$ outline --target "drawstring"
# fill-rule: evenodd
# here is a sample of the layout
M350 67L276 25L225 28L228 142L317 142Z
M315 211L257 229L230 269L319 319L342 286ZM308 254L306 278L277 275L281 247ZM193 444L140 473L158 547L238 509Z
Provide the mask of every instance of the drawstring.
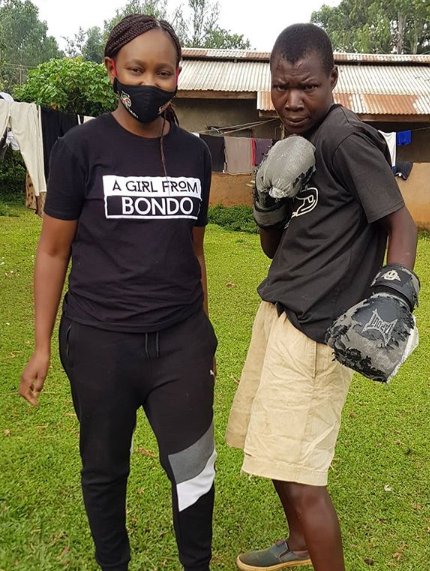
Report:
M145 348L146 358L150 359L149 358L148 343L148 333L146 333L145 336Z
M145 333L145 354L147 359L151 358L149 347L151 333ZM158 358L160 357L160 350L159 335L159 331L155 331L155 357Z

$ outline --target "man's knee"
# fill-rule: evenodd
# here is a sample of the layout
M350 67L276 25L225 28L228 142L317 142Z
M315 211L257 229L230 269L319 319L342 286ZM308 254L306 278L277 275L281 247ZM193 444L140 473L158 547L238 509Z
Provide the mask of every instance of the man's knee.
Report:
M292 482L284 482L286 494L290 502L299 516L305 511L321 503L325 503L327 495L327 490L325 486L314 486Z

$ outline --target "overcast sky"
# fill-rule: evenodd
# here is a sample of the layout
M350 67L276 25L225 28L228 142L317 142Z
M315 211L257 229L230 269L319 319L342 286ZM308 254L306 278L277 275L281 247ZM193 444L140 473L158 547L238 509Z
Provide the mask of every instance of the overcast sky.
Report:
M253 48L263 51L270 51L278 33L289 24L300 22L308 22L313 11L320 9L323 4L334 6L340 4L339 0L218 0L221 10L219 23L223 28L228 29L235 33L242 34L249 39ZM50 35L56 36L61 48L65 47L61 36L72 37L77 32L80 26L85 29L96 25L103 27L104 19L109 19L115 15L115 11L126 4L126 0L32 0L34 4L38 6L40 19L47 22ZM186 4L186 0L169 0L168 6L172 8L179 4Z

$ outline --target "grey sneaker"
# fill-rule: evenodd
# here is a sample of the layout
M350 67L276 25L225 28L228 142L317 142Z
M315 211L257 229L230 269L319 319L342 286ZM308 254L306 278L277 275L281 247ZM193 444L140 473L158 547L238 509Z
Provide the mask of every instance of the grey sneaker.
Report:
M278 541L273 545L267 549L247 552L238 556L236 563L239 569L243 571L277 571L285 568L303 565L311 565L311 560L308 552L302 552L296 553L290 550L287 542L283 539Z

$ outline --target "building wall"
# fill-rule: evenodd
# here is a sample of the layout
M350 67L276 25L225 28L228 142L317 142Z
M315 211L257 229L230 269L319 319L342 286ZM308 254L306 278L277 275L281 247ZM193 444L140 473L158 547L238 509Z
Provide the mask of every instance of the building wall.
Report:
M415 163L413 167L410 175L406 181L396 176L398 183L406 204L419 228L430 230L430 188L429 184L430 176L430 163ZM210 205L221 204L228 207L241 204L252 205L252 175L231 175L224 173L214 173L212 177L212 185L210 201Z
M222 127L227 127L263 121L262 125L253 128L235 132L234 136L246 136L266 138L280 138L280 121L277 119L270 121L261 119L256 108L256 99L186 99L176 98L174 105L181 126L185 129L192 132L202 132L208 130L209 126Z
M252 205L252 182L253 177L251 174L247 175L232 175L225 173L213 173L210 197L210 206L221 204L228 207L238 205Z
M429 183L430 177L430 163L415 163L407 180L405 182L400 178L396 177L406 204L412 216L417 224L419 228L430 230L430 187Z

